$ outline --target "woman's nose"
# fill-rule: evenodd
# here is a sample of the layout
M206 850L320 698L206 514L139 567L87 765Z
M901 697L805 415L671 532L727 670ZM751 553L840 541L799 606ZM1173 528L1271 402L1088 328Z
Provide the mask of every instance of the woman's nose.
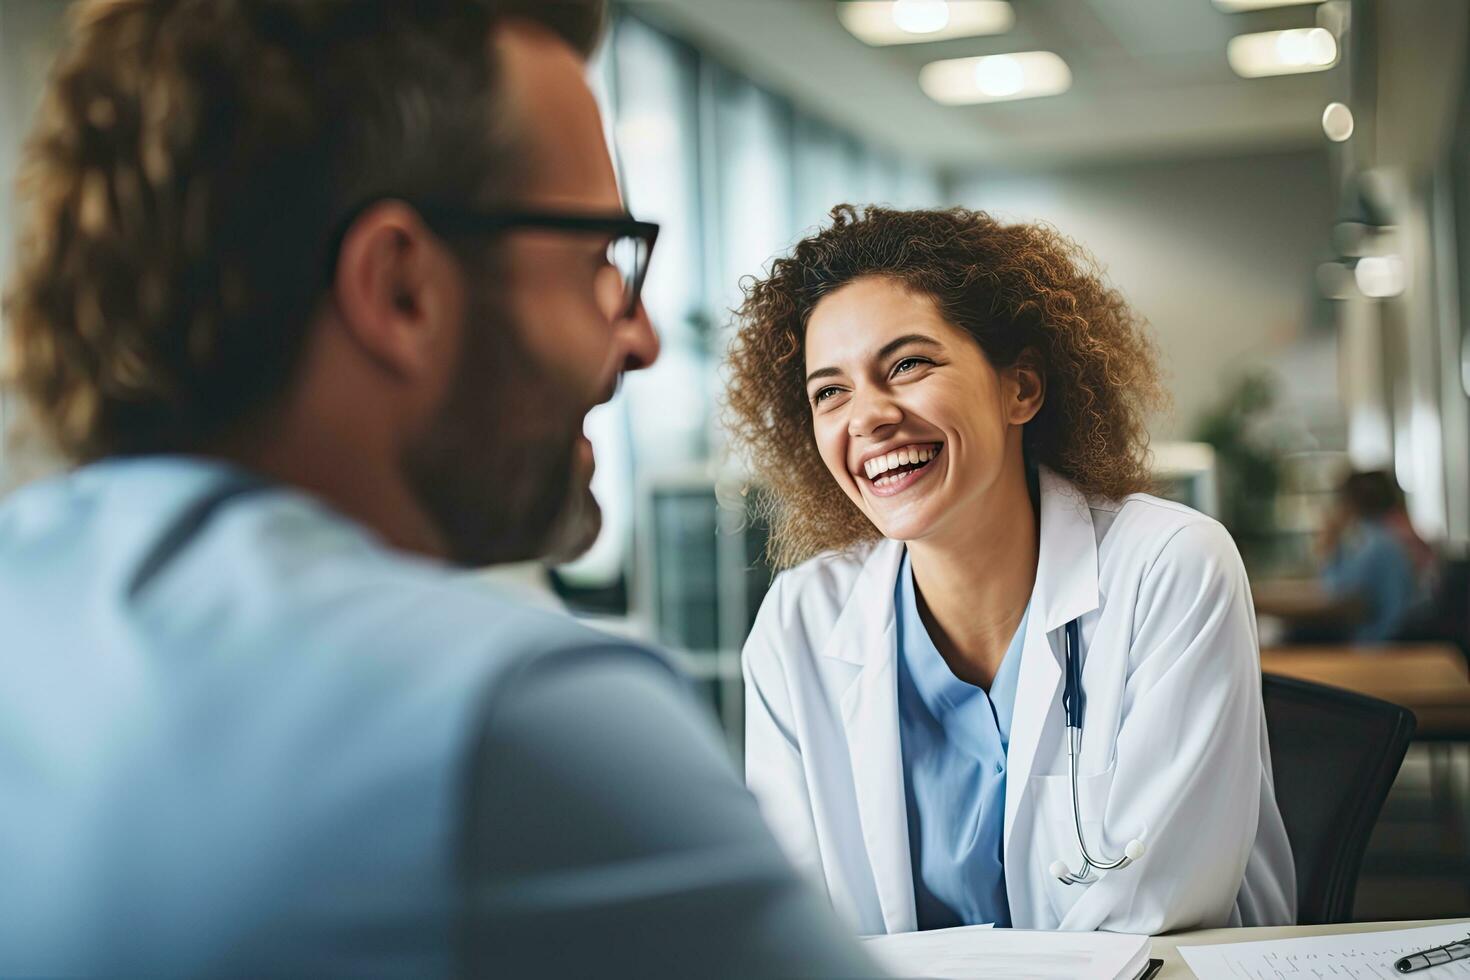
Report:
M880 434L884 428L898 423L902 418L902 411L894 400L885 392L873 388L863 387L854 391L849 403L848 430L851 437L871 438Z

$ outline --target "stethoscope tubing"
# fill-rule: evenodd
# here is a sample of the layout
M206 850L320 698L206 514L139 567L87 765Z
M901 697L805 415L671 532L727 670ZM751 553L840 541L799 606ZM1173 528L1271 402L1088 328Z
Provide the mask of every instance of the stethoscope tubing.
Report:
M1098 860L1092 857L1086 845L1082 825L1079 788L1078 764L1082 726L1083 706L1080 659L1078 653L1080 646L1080 628L1077 620L1073 619L1066 625L1063 703L1066 718L1069 773L1075 835L1083 861L1081 869L1075 873L1068 870L1056 876L1065 884L1087 884L1097 880L1096 871L1110 871L1128 866L1134 859L1127 854L1115 860Z

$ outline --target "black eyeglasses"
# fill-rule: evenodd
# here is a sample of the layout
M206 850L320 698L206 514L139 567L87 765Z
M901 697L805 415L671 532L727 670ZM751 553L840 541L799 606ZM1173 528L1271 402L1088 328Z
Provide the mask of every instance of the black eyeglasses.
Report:
M617 319L628 319L637 311L652 252L660 230L658 223L639 221L627 214L597 215L534 211L480 211L470 207L404 199L404 203L414 208L431 228L441 236L492 235L516 229L537 229L575 234L608 235L607 262L618 270L622 284L622 294ZM380 197L355 208L344 222L331 252L331 266L335 265L342 238L353 221L370 205L386 198Z

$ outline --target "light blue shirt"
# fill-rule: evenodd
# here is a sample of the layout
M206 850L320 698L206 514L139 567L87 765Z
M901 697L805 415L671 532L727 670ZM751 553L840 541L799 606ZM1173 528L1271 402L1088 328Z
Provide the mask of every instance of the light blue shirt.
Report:
M782 856L711 726L663 660L647 649L501 598L467 575L387 549L370 533L308 496L213 462L163 458L105 462L19 490L0 506L0 975L215 975L727 977L870 976L877 973Z
M918 927L922 930L987 923L1005 927L1010 923L1002 850L1007 751L1029 606L993 680L989 693L954 676L920 619L909 560L905 554L895 591L898 646L898 695L902 758Z
M1385 523L1375 520L1365 520L1357 523L1337 548L1323 570L1323 583L1328 592L1337 597L1355 598L1363 603L1366 617L1352 629L1351 638L1358 643L1385 643L1397 638L1414 606L1419 590L1413 561L1406 548Z

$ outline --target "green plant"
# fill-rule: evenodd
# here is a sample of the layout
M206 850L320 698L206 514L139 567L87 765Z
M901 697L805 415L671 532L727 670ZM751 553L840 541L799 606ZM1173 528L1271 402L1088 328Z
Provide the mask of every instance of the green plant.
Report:
M1242 374L1216 406L1205 413L1195 425L1195 438L1214 447L1219 465L1221 519L1243 550L1259 552L1268 546L1277 531L1275 512L1282 471L1281 450L1272 433L1270 415L1277 402L1276 378L1263 370Z

